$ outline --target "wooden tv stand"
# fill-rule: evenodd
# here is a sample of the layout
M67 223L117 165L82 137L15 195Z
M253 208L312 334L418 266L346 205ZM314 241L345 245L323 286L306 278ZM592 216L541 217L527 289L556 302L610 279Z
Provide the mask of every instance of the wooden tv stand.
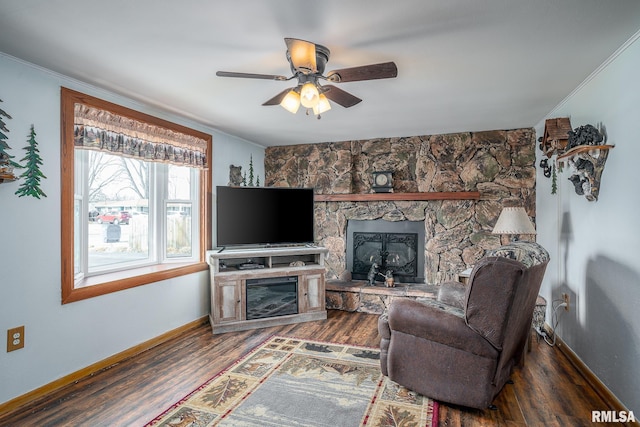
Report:
M207 261L210 267L211 305L210 321L214 334L235 331L316 320L322 320L328 318L325 306L325 274L324 259L328 250L322 247L312 246L296 246L247 249L228 249L207 251ZM276 278L297 276L297 314L290 314L271 317L247 320L246 305L246 281L251 279Z

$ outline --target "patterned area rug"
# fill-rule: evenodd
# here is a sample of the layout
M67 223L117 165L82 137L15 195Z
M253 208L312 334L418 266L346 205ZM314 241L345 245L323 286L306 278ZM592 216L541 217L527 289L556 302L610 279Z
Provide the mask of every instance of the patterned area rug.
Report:
M335 427L364 426L387 427L436 427L438 423L438 403L408 390L382 376L379 366L379 349L310 341L276 336L271 338L191 393L148 424L148 426L212 426Z

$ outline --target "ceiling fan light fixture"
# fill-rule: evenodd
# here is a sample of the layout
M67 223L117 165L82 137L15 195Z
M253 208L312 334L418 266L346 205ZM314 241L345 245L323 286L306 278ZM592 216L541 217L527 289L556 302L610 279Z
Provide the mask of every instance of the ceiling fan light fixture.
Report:
M221 71L216 72L216 76L287 81L297 78L297 87L285 89L261 105L266 106L280 105L291 113L296 114L301 105L305 107L307 116L313 114L320 119L320 114L331 109L331 102L346 108L352 107L363 100L333 85L320 84L320 80L335 83L351 82L392 78L397 77L398 71L395 62L389 62L345 68L331 71L325 76L324 71L330 56L330 50L325 46L300 39L290 38L284 38L287 48L286 57L291 69L292 75L288 77L277 75Z
M320 95L315 83L311 82L307 82L301 87L300 96L300 101L303 106L307 108L313 108L317 106L319 101L319 97Z
M331 109L331 105L328 99L325 94L320 94L318 103L314 108L313 106L313 111L315 115L319 115Z
M294 68L306 74L308 74L317 72L316 55L316 51L315 44L302 40L290 38L284 38L288 48L288 54L291 62Z
M282 107L293 114L296 114L300 106L300 94L293 89L287 93L280 103Z

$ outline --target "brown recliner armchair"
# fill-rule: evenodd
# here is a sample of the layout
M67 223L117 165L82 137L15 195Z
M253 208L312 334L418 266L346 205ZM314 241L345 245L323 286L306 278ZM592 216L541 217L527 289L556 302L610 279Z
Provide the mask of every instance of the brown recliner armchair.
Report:
M400 298L393 300L387 312L380 317L378 326L381 337L381 368L384 375L411 390L439 401L481 409L487 408L508 380L514 366L521 360L529 334L536 300L549 259L548 252L539 244L531 242L513 242L488 253L473 269L467 285L455 282L441 284L437 300L413 300Z

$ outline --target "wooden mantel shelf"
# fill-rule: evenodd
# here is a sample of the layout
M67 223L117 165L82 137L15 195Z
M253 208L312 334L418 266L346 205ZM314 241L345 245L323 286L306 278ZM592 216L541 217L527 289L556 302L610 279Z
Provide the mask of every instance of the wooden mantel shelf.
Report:
M480 192L420 192L418 193L379 193L357 194L316 194L314 198L315 202L330 202L353 201L418 201L441 200L480 200Z

